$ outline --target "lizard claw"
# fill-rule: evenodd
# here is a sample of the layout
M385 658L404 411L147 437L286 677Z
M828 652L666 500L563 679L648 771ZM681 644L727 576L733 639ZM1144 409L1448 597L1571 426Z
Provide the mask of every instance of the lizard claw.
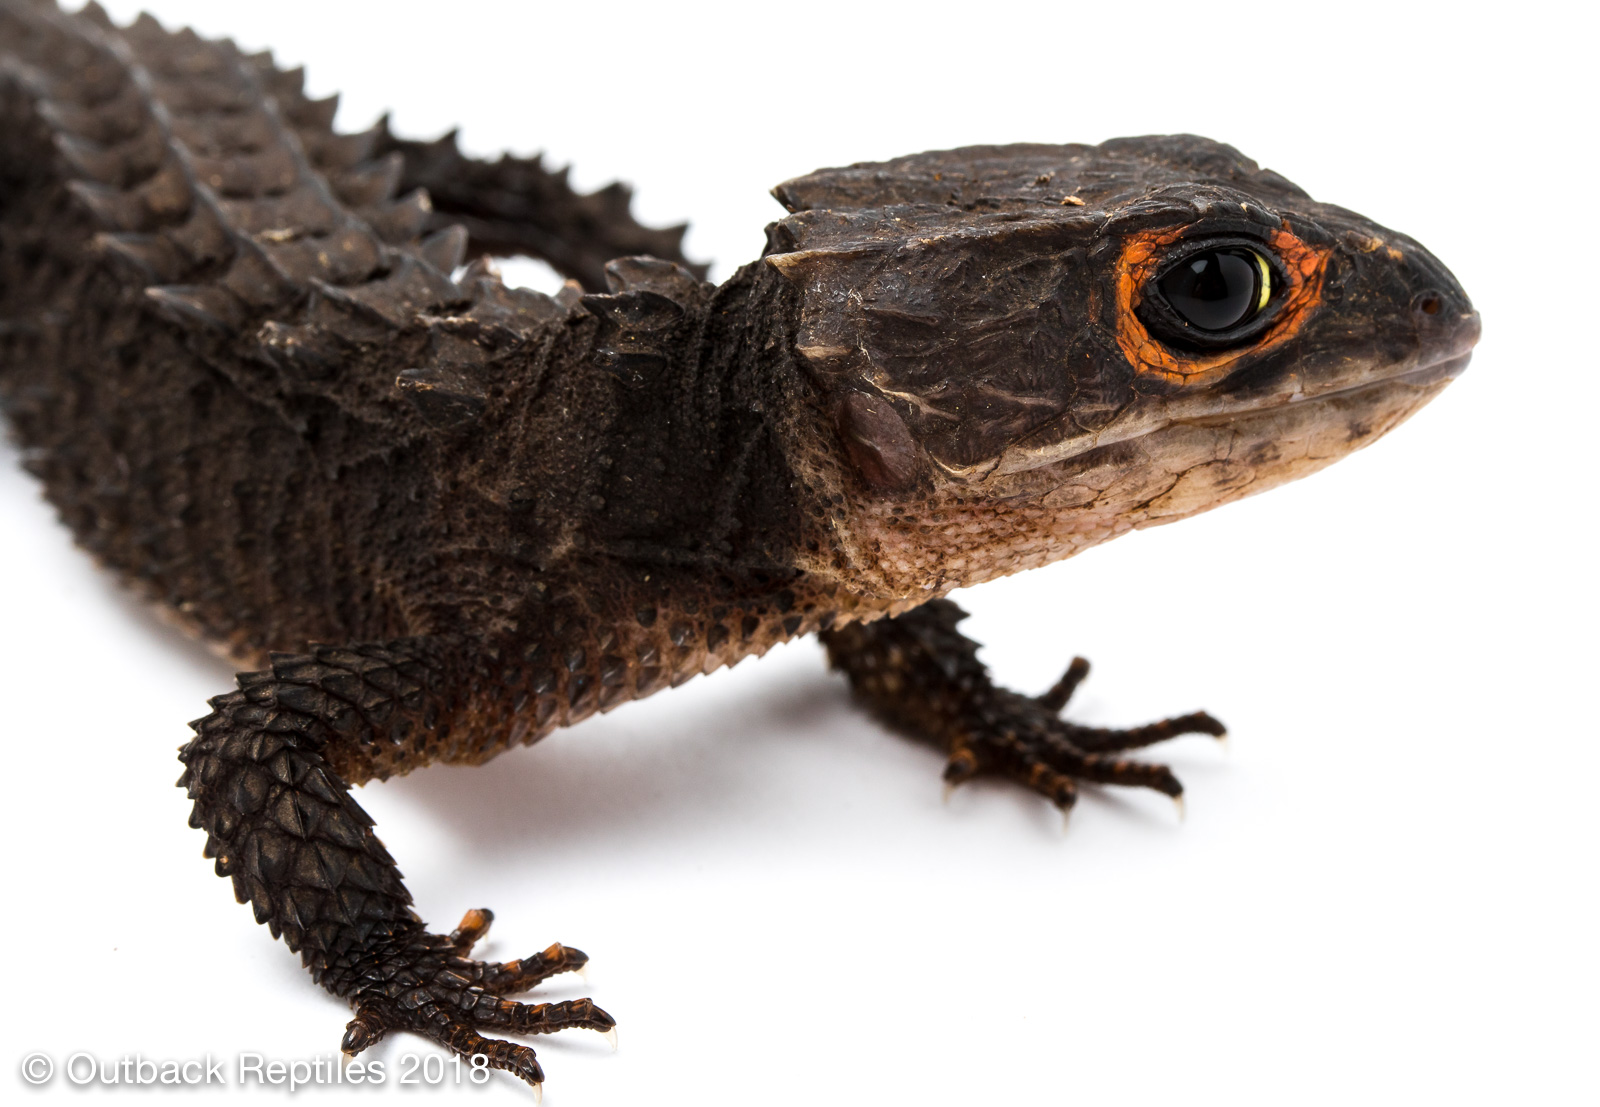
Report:
M449 941L461 956L466 956L475 944L486 936L494 918L493 912L487 908L468 909L457 927L449 936Z
M966 613L943 598L877 622L850 624L823 632L831 663L846 672L858 696L890 724L913 736L938 743L948 752L943 777L947 790L979 775L1007 776L1045 797L1063 812L1071 811L1083 782L1151 788L1177 800L1184 790L1168 767L1124 758L1120 754L1187 733L1224 734L1223 726L1203 711L1126 729L1091 728L1062 720L1061 713L1090 670L1088 661L1075 657L1058 681L1040 696L1024 695L996 685L976 655L977 644L955 629Z
M1063 710L1078 686L1088 675L1091 664L1084 658L1079 656L1073 658L1064 674L1051 689L1037 698L1038 702L1049 710L1058 713Z
M1079 784L1086 782L1150 788L1173 798L1182 819L1182 785L1166 766L1119 757L1121 751L1143 747L1186 733L1226 734L1220 722L1202 712L1174 717L1139 727L1119 729L1085 727L1062 720L1058 714L1090 669L1082 658L1076 658L1056 685L1043 695L1032 697L991 686L986 695L964 705L960 736L952 747L943 775L947 789L981 774L1008 776L1046 798L1066 815L1077 801Z
M392 1028L418 1032L470 1060L482 1055L488 1068L509 1071L540 1091L544 1075L532 1047L482 1036L478 1031L491 1029L516 1034L543 1034L571 1028L594 1029L615 1043L615 1020L588 998L536 1005L504 999L502 995L526 990L550 976L581 968L588 960L583 952L557 943L530 957L502 963L474 961L464 956L487 931L494 915L485 908L467 912L458 928L447 937L425 932L420 928L396 935L363 958L361 982L355 993L355 1016L348 1025L340 1049L352 1056L380 1041Z

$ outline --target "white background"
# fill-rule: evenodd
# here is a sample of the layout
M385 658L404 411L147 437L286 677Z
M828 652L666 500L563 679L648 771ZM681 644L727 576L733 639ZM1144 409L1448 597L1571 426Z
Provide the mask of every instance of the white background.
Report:
M1160 749L1190 789L1186 824L1159 795L1090 792L1063 837L1055 811L1016 787L978 783L941 806L938 756L865 720L809 640L473 769L435 768L360 792L429 920L448 929L468 906L499 913L487 955L512 958L560 939L593 955L592 981L561 977L541 997L591 995L620 1018L621 1051L582 1031L536 1042L554 1105L977 1103L981 1104L1594 1103L1597 973L1594 448L1598 418L1592 32L1539 3L1412 12L1404 5L1082 4L952 6L580 4L151 1L157 16L307 64L314 91L346 91L340 124L355 130L389 106L401 133L427 137L459 122L473 152L546 150L585 187L630 179L646 222L695 221L687 249L724 275L759 251L773 184L817 167L981 141L1096 141L1121 134L1191 130L1230 142L1313 192L1416 236L1451 266L1484 312L1485 337L1469 373L1393 437L1304 483L960 596L1000 679L1043 690L1075 651L1096 663L1074 716L1119 725L1205 706L1232 726L1231 754L1200 737ZM334 1055L348 1010L320 991L210 872L175 780L174 749L231 672L147 614L77 552L7 448L0 460L0 698L4 703L8 1069L30 1050L174 1058L255 1050L280 1059ZM482 1099L526 1102L526 1089L497 1075ZM403 1034L372 1052L381 1060L432 1047Z

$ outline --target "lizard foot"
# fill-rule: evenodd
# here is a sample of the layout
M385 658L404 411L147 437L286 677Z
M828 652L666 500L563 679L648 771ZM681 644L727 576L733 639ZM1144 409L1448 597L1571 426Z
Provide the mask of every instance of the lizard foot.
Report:
M1087 660L1075 658L1060 680L1043 696L1027 696L991 685L979 685L966 706L963 721L952 737L944 777L948 790L983 773L1008 776L1045 797L1065 813L1075 805L1078 781L1150 788L1173 798L1182 811L1182 785L1167 766L1121 758L1119 752L1146 746L1183 734L1201 733L1223 738L1227 733L1220 722L1203 711L1174 717L1138 727L1121 729L1086 727L1062 720L1059 714L1090 669Z
M552 975L581 969L589 959L583 952L557 943L530 957L499 963L470 960L471 947L486 934L494 916L488 909L468 910L457 929L447 936L429 933L418 926L410 933L399 933L366 951L353 997L356 1015L347 1026L341 1049L352 1056L381 1040L390 1030L403 1029L422 1034L469 1060L481 1054L489 1068L507 1070L539 1089L544 1077L533 1048L482 1036L479 1029L518 1034L543 1034L571 1028L594 1029L614 1040L615 1020L587 998L532 1006L502 998L505 994L525 991Z

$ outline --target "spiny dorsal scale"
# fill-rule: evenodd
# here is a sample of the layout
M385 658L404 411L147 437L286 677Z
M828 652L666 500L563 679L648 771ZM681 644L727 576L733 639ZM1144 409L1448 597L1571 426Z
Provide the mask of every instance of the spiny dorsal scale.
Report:
M74 174L93 183L110 186L123 185L124 159L115 152L100 145L64 132L56 132L53 143Z
M122 162L122 177L119 183L129 187L147 178L160 170L169 155L169 149L159 128L148 122L135 134L105 147Z
M568 316L577 300L564 289L567 298L553 297L529 289L507 287L486 259L478 258L468 265L457 285L471 306L468 310L439 319L438 324L456 333L501 345L511 336L520 338L537 328Z
M607 285L611 292L650 291L666 297L687 308L703 307L716 287L701 279L681 264L646 256L615 258L605 266Z
M281 145L267 148L252 154L232 154L224 156L193 156L192 163L195 176L220 197L257 197L284 194L296 185L299 175L299 168L292 154Z
M164 228L162 234L189 258L194 265L203 266L221 262L230 256L233 250L233 236L224 224L215 208L206 203L192 204L188 217L182 223Z
M340 287L316 280L313 285L329 303L363 314L396 329L404 327L420 314L460 300L462 291L443 273L409 255L395 254L394 268L386 278L351 287Z
M39 115L52 130L71 134L106 145L112 145L137 135L148 123L148 115L142 102L133 93L126 93L88 108L60 100L48 99L39 101L36 109Z
M663 370L669 362L675 333L687 310L685 306L657 292L641 290L610 294L593 294L582 297L582 307L596 317L599 325L596 333L594 363L612 373L641 382Z
M246 313L243 305L229 293L221 288L206 286L167 286L147 288L145 294L159 314L170 322L189 330L208 329L224 334L230 334L244 321Z
M339 94L334 94L322 99L308 99L302 98L295 104L289 117L290 121L299 127L312 127L324 130L331 129L339 104Z
M446 317L429 317L429 356L424 368L430 371L446 371L459 377L458 388L470 383L472 392L484 392L497 374L489 366L496 355L479 336L466 333L463 328L445 323Z
M621 182L612 182L606 186L581 198L582 206L596 218L606 221L610 221L627 214L630 208L632 196L632 189Z
M260 244L280 270L296 283L307 287L314 281L322 281L337 285L352 285L369 279L383 262L383 249L373 236L362 228L353 225L326 236L306 236L287 241L264 240Z
M96 247L131 267L138 279L161 284L171 282L181 277L187 268L185 260L176 249L164 236L132 233L122 234L102 233L95 236L93 242Z
M188 176L176 161L169 159L157 172L131 190L130 194L138 197L152 226L176 221L187 215L194 197Z
M151 82L157 99L173 114L198 114L202 113L245 114L255 107L252 90L241 85L231 73L214 79L207 79L201 76L176 76L168 80L153 74Z
M91 0L80 10L80 14L97 24L103 29L108 30L114 29L114 22L102 6L95 0ZM38 0L40 8L46 6L49 0Z
M384 241L394 244L409 243L417 238L426 226L432 211L432 203L425 189L416 189L385 207L373 215L370 221L374 229Z
M339 175L330 181L341 201L354 207L365 207L393 198L398 188L404 168L404 157L396 151L384 156L359 165Z
M379 124L365 131L348 134L307 129L301 132L301 141L313 165L330 174L348 171L371 159L384 132Z
M344 221L343 213L329 204L317 190L307 187L299 187L282 195L244 199L220 199L218 206L227 225L236 233L251 237L267 234L285 236L305 234L322 235L330 233Z
M419 254L428 262L443 273L451 273L462 264L469 242L469 235L465 227L458 224L452 224L424 238L417 247Z
M304 100L303 94L305 71L303 65L287 69L279 69L275 67L272 52L269 50L246 56L246 60L252 64L269 91L281 101L287 99ZM286 109L285 115L293 121L293 114Z
M263 325L257 336L263 350L288 379L295 381L324 380L334 377L344 361L348 346L335 335L322 328L314 326L296 326L270 321Z
M81 181L70 181L66 186L69 192L86 207L100 225L119 232L136 232L146 229L146 211L138 195L118 188Z
M568 313L580 307L586 294L582 286L576 280L568 279L552 298L559 305Z
M237 240L234 260L218 283L252 309L262 311L286 303L296 295L299 290L291 276L280 267L261 245L248 240Z
M397 376L396 387L400 394L410 401L424 421L438 430L454 430L476 421L485 409L485 397L463 375L443 367L407 369Z
M443 134L439 138L426 143L429 148L440 153L459 154L459 128L453 128ZM387 115L384 116L385 122L387 122Z
M52 132L88 138L94 141L103 142L110 140L109 133L117 122L114 114L102 115L98 109L92 111L67 102L40 95L35 101L34 111ZM28 84L25 74L8 59L0 67L0 71L10 72L19 83Z
M173 137L196 155L223 156L240 151L250 151L270 146L279 140L270 118L263 113L252 112L237 115L217 114L197 114L173 116L170 122Z

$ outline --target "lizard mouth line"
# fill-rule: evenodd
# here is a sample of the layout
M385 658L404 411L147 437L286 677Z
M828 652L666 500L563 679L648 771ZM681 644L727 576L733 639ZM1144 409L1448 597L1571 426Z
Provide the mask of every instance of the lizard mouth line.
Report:
M1297 393L1284 400L1248 406L1229 412L1192 418L1177 417L1171 423L1200 424L1275 410L1288 406L1298 406L1351 397L1370 390L1398 384L1420 387L1449 382L1462 373L1471 359L1470 351L1434 360L1401 372L1378 377L1326 391Z
M1037 469L1071 460L1098 449L1124 442L1146 442L1176 427L1210 427L1252 420L1279 412L1298 410L1332 401L1345 400L1398 385L1421 389L1441 387L1464 371L1471 358L1471 345L1462 353L1457 345L1446 355L1402 371L1315 393L1299 392L1286 397L1280 394L1262 401L1226 409L1175 415L1156 424L1112 437L1100 437L1068 452L1058 453L1048 449L1038 451L1021 463L1008 464L1003 460L983 476L983 480L1005 473Z
M1471 352L1440 359L1402 372L1315 394L1299 393L1286 400L1253 405L1219 413L1175 418L1142 434L1133 436L1133 440L1149 439L1172 427L1209 427L1242 422L1279 412L1306 408L1315 405L1353 399L1398 385L1423 389L1443 387L1462 372L1470 360Z

